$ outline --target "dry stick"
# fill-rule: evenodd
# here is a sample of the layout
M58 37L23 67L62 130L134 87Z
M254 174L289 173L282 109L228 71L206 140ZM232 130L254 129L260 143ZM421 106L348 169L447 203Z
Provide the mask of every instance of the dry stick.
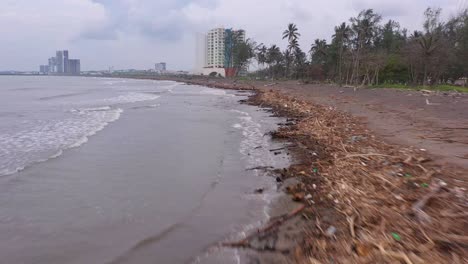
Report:
M288 220L297 215L301 212L306 208L306 205L303 205L288 214L276 220L264 228L263 229L259 229L256 233L253 233L245 238L237 242L224 243L222 244L223 246L232 247L248 247L249 243L249 239L250 240L254 237L270 231L279 226Z
M259 170L263 170L274 169L274 167L272 166L257 166L259 167L247 168L246 171Z
M412 206L412 209L415 214L420 222L424 222L425 221L429 222L430 220L430 216L426 213L423 210L423 208L432 197L433 197L441 190L442 186L440 183L436 183L438 184L434 187L432 189L429 193L424 196L417 202Z
M468 236L459 235L453 234L442 234L444 235L439 235L435 237L434 238L435 241L443 242L447 243L454 244L468 245Z
M282 150L289 148L287 147L280 147L282 148L271 149L269 150L270 152Z
M461 217L468 217L468 212L460 213L451 213L441 212L440 215L444 217L456 218Z
M413 264L412 262L406 254L402 252L386 251L383 247L382 245L377 245L377 246L382 254L388 256L396 258L400 260L406 261L404 262L407 264Z
M367 154L350 154L345 156L345 157L339 159L344 159L348 158L357 157L366 158L372 156L377 156L390 157L394 157L394 156L382 154L376 153L371 153Z
M416 166L422 169L424 173L427 173L429 171L425 168L420 164L419 164Z
M347 217L347 220L349 224L350 231L352 238L355 238L355 232L354 223L355 215L351 216L353 217Z
M388 180L384 178L385 177L381 175L376 173L376 174L373 175L385 182L392 186L392 187L397 188L398 188L397 186Z

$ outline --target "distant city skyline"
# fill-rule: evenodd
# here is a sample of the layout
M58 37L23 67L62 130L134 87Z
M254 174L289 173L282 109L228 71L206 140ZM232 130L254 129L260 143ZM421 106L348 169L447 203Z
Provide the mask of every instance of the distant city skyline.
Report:
M304 0L258 0L253 2L249 0L105 0L76 0L72 1L54 0L31 1L21 0L3 0L0 12L0 34L2 38L0 45L0 70L37 71L37 66L44 63L44 57L55 52L55 47L67 47L77 57L86 62L81 70L106 70L110 65L118 69L152 69L156 61L164 61L171 65L171 69L192 70L195 65L195 32L206 32L212 28L227 26L245 29L255 41L268 45L277 44L283 49L288 44L280 38L288 23L295 22L301 34L300 44L303 50L309 50L312 43L317 38L329 40L335 26L342 22L346 22L364 8L372 8L378 13L382 14L384 20L393 19L399 21L402 26L410 31L422 28L424 10L428 7L442 7L444 20L467 5L467 0L379 0L334 0L323 2Z
M39 74L62 75L79 75L81 71L81 61L78 59L69 59L69 50L58 50L55 57L49 57L47 65L39 65Z

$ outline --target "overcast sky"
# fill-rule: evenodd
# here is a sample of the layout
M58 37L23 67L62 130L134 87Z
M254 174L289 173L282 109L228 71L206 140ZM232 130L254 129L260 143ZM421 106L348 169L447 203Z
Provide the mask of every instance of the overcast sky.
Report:
M118 69L130 68L145 69L152 68L155 62L164 61L168 63L168 68L172 70L179 69L190 70L194 67L195 49L195 32L204 32L211 28L221 26L246 29L247 37L255 39L258 43L286 45L281 38L282 32L290 22L296 23L302 36L300 42L302 48L307 51L315 38L329 39L333 32L334 26L349 19L363 9L370 8L383 15L384 20L393 19L410 30L419 29L423 19L423 11L429 6L443 8L443 16L447 18L468 5L468 0L328 0L324 1L312 0L0 0L0 70L37 70L39 64L46 64L48 58L54 55L56 49L69 49L71 58L81 58L82 70L107 69L110 65Z

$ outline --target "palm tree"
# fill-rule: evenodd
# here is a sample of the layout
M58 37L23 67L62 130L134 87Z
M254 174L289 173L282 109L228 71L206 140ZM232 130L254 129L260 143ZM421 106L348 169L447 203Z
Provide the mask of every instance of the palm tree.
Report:
M289 72L291 61L291 56L294 50L297 50L299 47L298 40L298 36L299 38L300 34L296 25L292 23L290 23L289 25L288 23L288 27L283 33L283 39L287 39L289 44L288 43L288 48L286 54L285 52L286 58L285 56L286 62L286 76L289 76Z
M335 34L331 37L333 37L333 42L337 44L339 47L339 55L337 65L338 63L339 83L341 85L343 79L342 77L342 73L343 55L346 43L348 43L350 39L352 32L350 27L344 22L339 26L335 27Z
M298 48L299 48L298 40L297 39L293 39L289 42L288 49L290 52L297 49Z
M296 25L292 23L291 22L288 26L288 27L283 33L283 39L285 39L287 38L290 43L293 40L297 40L297 39L300 35L300 33L298 33L298 29Z
M428 73L428 64L430 64L430 60L440 45L442 32L442 23L440 22L440 18L441 8L435 9L428 8L424 14L426 18L424 25L425 33L420 35L416 38L423 52L424 60L424 66L423 85L427 85Z
M326 60L328 45L324 39L320 40L321 39L316 39L314 43L314 44L311 45L311 49L310 50L312 61L320 64L324 64Z
M257 60L260 65L264 66L264 65L266 62L267 48L264 44L260 44L257 48Z
M286 65L285 72L285 77L288 77L291 65L292 59L293 61L292 55L290 49L286 49L283 54L285 62L285 67Z
M379 28L379 23L382 19L381 15L374 13L373 9L368 9L366 10L362 10L356 18L351 18L350 21L352 23L352 27L353 33L355 37L355 49L354 62L351 80L356 84L359 82L360 74L359 76L360 64L362 50L370 48L374 40Z
M296 78L298 78L304 75L304 65L305 67L307 57L305 53L298 47L294 50L293 57L294 55L295 67L296 67L295 72Z
M266 55L266 62L269 66L269 70L271 71L272 78L274 78L274 66L276 66L280 64L282 60L282 55L281 51L279 47L275 45L273 45L269 48L268 49Z

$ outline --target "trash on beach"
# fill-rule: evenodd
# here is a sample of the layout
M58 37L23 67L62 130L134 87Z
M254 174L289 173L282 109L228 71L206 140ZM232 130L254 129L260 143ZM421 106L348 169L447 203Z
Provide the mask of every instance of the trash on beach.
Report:
M368 245L369 244L357 243L354 248L357 254L362 257L365 257L369 255L372 249L372 246Z
M354 143L365 140L366 138L367 137L359 136L351 136L349 142Z
M295 193L293 196L292 200L296 202L300 202L304 200L305 194L303 193Z
M400 235L394 232L391 233L391 234L393 238L397 241L401 241L401 239Z
M335 234L337 230L337 228L333 226L330 226L330 228L329 226L325 232L325 235L328 237L334 237Z
M255 189L254 193L257 194L261 194L265 191L264 190L263 188L257 188L259 189Z

